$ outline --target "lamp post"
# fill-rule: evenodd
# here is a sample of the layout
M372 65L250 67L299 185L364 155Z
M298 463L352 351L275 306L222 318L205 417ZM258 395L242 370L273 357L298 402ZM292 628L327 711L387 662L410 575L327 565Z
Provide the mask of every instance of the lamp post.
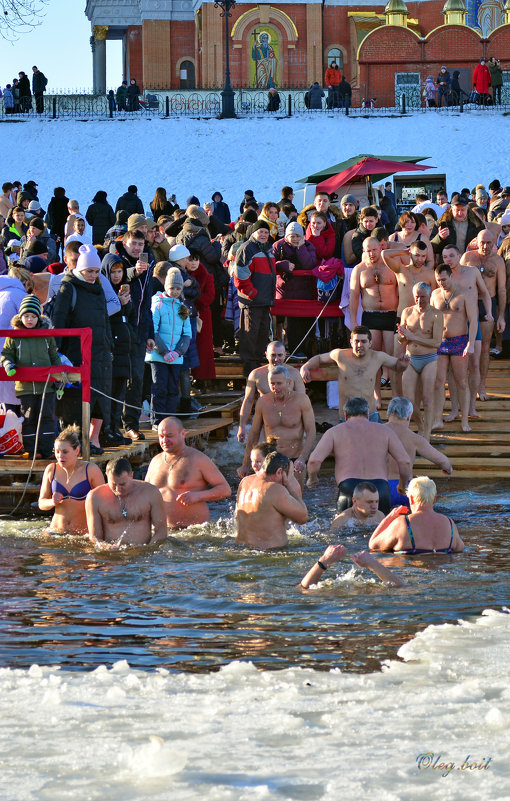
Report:
M229 45L230 34L229 31L229 19L232 15L231 12L236 4L235 0L218 0L214 4L215 8L221 8L220 17L225 17L225 50L226 60L225 83L223 91L221 92L222 104L221 118L235 118L234 101L235 94L232 88L230 80Z

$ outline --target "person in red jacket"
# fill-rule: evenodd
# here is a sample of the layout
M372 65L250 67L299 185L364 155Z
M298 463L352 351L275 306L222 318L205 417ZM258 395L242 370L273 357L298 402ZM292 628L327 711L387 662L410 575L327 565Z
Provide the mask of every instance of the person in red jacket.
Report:
M473 71L473 87L478 93L478 105L486 105L488 102L490 97L489 92L489 88L491 85L491 77L489 69L484 58L483 57Z
M333 256L335 248L336 237L334 231L325 214L321 212L314 212L311 216L305 235L305 239L313 244L317 257L318 264L323 260L327 260Z
M325 84L328 89L327 108L335 108L339 106L339 91L338 89L339 85L342 80L342 73L335 61L333 61L326 71L325 74Z
M197 280L201 291L200 297L196 299L195 305L201 319L201 328L197 332L196 343L200 365L192 369L192 374L195 380L210 380L216 378L213 345L213 334L211 305L214 300L215 294L214 276L207 270L199 260L199 253L190 250L187 269L191 276Z

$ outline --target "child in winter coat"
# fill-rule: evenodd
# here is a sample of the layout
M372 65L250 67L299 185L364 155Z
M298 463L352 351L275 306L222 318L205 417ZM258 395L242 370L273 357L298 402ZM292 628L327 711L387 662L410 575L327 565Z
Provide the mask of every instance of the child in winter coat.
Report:
M423 96L427 107L436 107L436 99L437 89L435 85L434 79L432 75L428 75L426 79L424 88L423 92Z
M35 450L35 439L39 417L41 417L38 445L38 451L42 458L51 458L56 431L55 406L55 396L54 385L48 382L43 403L42 396L46 382L26 381L15 381L15 394L20 400L20 410L24 419L22 431L25 450L33 457ZM22 337L17 338L7 337L0 358L1 363L9 376L15 375L18 367L47 367L61 364L54 337ZM27 295L21 302L18 314L11 321L12 328L21 329L33 329L50 328L50 320L42 315L40 302L35 295Z
M180 270L176 267L171 267L168 272L165 281L165 291L153 295L151 308L153 317L156 349L146 355L146 361L151 364L152 378L152 391L151 396L152 406L156 424L170 414L176 413L179 396L179 376L183 361L183 355L188 349L192 334L188 309L180 299L183 289L184 283Z

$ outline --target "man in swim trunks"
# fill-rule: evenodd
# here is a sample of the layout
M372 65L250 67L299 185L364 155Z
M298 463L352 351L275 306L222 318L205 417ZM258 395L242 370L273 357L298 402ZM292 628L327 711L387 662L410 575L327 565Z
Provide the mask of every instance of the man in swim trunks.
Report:
M447 245L443 252L443 261L452 269L452 281L462 287L464 291L469 293L474 300L475 304L479 304L479 320L483 319L487 322L493 324L492 307L491 298L480 273L479 269L461 264L461 253L455 245ZM469 412L470 417L479 417L476 410L476 402L480 381L480 372L481 334L480 324L478 322L473 354L468 355L468 382L470 395ZM450 392L452 407L450 415L446 419L447 423L457 417L459 407L455 382L452 378Z
M335 479L338 485L337 511L340 513L352 505L352 494L359 481L369 481L375 485L379 493L379 509L386 515L390 508L390 493L387 460L388 455L393 456L397 463L400 477L399 490L402 494L411 476L411 460L396 435L386 426L369 422L369 407L365 398L350 398L344 406L346 422L333 427L325 433L310 456L308 464L309 475L308 486L315 487L318 483L318 472L323 461L333 452L335 462Z
M413 404L407 398L397 397L391 400L388 406L388 421L385 425L395 433L408 454L412 467L417 455L439 466L445 475L452 475L453 469L447 456L435 448L423 437L412 431L409 427L413 411ZM389 475L389 482L391 493L391 506L400 505L408 505L408 498L397 491L399 478L398 466L393 458L389 457L388 467Z
M252 448L258 444L263 425L265 430L266 437L276 437L278 451L291 458L294 463L294 471L302 486L306 476L306 462L315 442L316 435L315 420L312 405L307 395L298 393L291 389L292 383L287 367L280 365L269 369L269 380L270 392L261 396L256 403L252 425L247 440L243 462L238 471L240 477L246 476L250 471L250 456Z
M208 503L230 497L231 489L224 476L208 456L192 447L186 445L186 432L180 420L169 416L160 422L158 428L159 442L163 452L155 456L150 462L145 481L154 485L161 492L166 510L168 528L181 529L191 525L208 522L210 518Z
M368 327L372 335L372 346L375 351L383 351L391 356L393 352L393 342L397 315L398 299L397 277L386 265L382 258L381 244L376 237L369 237L363 241L363 252L362 261L353 270L350 281L350 294L349 307L351 320L355 320L360 298L363 311L362 318L362 325Z
M131 464L124 456L109 461L106 468L107 484L97 487L88 494L85 503L89 533L93 543L109 549L116 549L124 545L151 545L168 537L163 500L157 488L134 479Z
M343 528L352 529L353 527L360 528L374 528L384 518L384 514L378 510L379 500L379 493L376 486L370 482L366 481L361 481L355 488L352 494L352 506L335 516L332 522L331 530L336 531Z
M266 457L261 471L243 478L239 485L235 513L237 528L237 542L263 550L287 546L288 541L286 528L289 521L301 524L307 523L308 517L307 508L302 500L300 487L294 473L292 461L286 456L274 451Z
M506 272L505 263L502 257L493 251L495 240L494 235L489 230L482 230L477 237L477 250L464 252L460 260L460 264L469 267L478 268L491 299L491 313L496 322L496 331L501 334L505 329L506 287ZM494 321L486 320L485 309L482 302L478 300L479 310L479 317L482 341L480 359L480 383L478 389L479 398L483 401L488 400L485 383L488 371L490 355L490 343L494 327Z
M445 400L445 385L449 367L451 366L458 393L462 416L462 430L466 432L471 431L468 420L469 410L469 388L467 378L467 355L473 353L477 326L477 307L473 294L452 281L452 269L447 264L441 264L436 267L436 279L439 286L431 295L431 305L443 312L444 322L443 339L438 350L438 361L435 388L434 418L432 426L433 430L443 428L443 411Z
M414 305L402 310L401 324L397 326L399 342L406 346L410 359L410 367L403 375L403 394L412 401L416 408L416 417L419 427L426 439L430 439L434 407L434 392L437 370L437 350L442 341L443 327L443 313L430 305L431 288L428 282L420 282L413 287ZM421 395L423 402L423 421L419 412L419 405L416 401L418 384L421 384Z
M328 353L318 354L304 364L301 368L301 374L305 382L309 382L311 378L311 371L327 365L335 364L338 369L339 414L350 397L364 397L369 406L370 418L371 422L380 422L380 417L376 409L376 402L374 391L377 374L381 367L386 366L401 372L405 370L409 363L409 356L403 354L398 359L380 351L373 351L371 347L372 335L369 329L365 326L355 326L352 330L350 339L351 349L335 349Z
M248 376L245 389L245 394L240 411L239 427L237 434L237 438L240 443L244 443L246 439L246 427L250 417L252 409L258 395L266 394L270 392L268 373L271 367L285 364L286 352L285 347L280 341L273 341L267 346L266 353L268 364L254 369ZM291 389L300 394L305 394L305 388L299 370L290 365L286 365L292 384Z

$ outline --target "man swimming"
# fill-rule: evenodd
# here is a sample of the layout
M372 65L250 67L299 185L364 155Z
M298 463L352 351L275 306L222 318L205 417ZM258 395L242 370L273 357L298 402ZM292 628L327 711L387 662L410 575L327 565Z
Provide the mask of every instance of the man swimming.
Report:
M384 518L384 514L378 510L379 502L379 493L376 486L372 483L368 481L361 481L354 489L352 495L352 506L346 509L342 512L334 517L331 528L333 532L343 528L374 528Z

